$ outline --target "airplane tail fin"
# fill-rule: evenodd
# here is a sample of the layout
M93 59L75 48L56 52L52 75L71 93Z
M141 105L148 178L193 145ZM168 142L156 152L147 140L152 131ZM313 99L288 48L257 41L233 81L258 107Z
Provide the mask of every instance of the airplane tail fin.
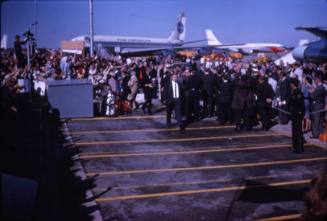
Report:
M222 44L216 37L213 33L211 29L207 29L206 31L206 35L209 47L210 46L220 45Z
M168 39L168 40L172 42L177 41L184 41L186 36L186 17L184 12L181 14L176 26L171 34Z
M1 40L1 49L7 49L7 35L3 35L2 39Z

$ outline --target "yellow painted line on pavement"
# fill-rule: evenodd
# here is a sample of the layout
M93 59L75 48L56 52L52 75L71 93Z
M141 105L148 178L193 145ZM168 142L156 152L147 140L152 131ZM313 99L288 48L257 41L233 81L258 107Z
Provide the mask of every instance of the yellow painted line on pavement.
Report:
M276 161L262 162L251 163L237 164L219 165L207 166L193 167L175 168L170 168L156 169L134 170L119 171L97 172L92 172L86 173L87 176L91 176L100 175L104 176L119 175L133 174L150 173L174 172L198 171L199 170L212 170L223 169L238 168L257 167L261 166L280 165L296 163L307 162L311 162L318 161L327 160L327 157L318 157L314 158L297 159L293 160Z
M290 215L286 215L273 217L258 219L255 221L279 221L292 220L299 219L301 216L301 214L288 214Z
M194 148L186 146L182 147L177 147L179 148L174 149L174 147L166 149L161 147L154 149L140 149L142 150L137 149L137 150L115 151L114 150L101 152L102 151L96 152L83 152L79 154L79 156L98 155L118 154L124 154L143 153L150 153L169 152L177 152L190 150L194 150L194 149L199 151L202 150L214 150L228 148L232 149L233 148L239 148L241 149L251 147L262 147L259 145L254 146L248 145L249 146L231 145L224 145L223 146L219 146L199 147L194 147ZM287 144L281 143L280 145L290 145L292 144ZM309 144L304 144L305 146L308 145L309 147ZM278 145L277 143L272 145Z
M232 182L234 181L239 182L235 179L228 179L224 178L222 179L202 180L198 181L184 182L161 183L156 183L144 185L134 185L120 186L112 187L112 190L119 190L134 189L154 187L177 186L191 185L208 184L215 183ZM243 180L256 180L273 178L277 178L290 176L299 175L312 175L312 173L304 172L303 173L299 173L281 174L273 175L255 176L251 176L243 178ZM93 191L103 191L107 190L107 188L94 188Z
M280 144L278 145L254 146L250 147L224 148L216 148L220 146L217 146L214 150L213 148L201 150L195 149L197 150L177 151L172 151L150 152L143 152L133 153L134 152L127 153L115 153L89 154L84 154L80 156L80 159L93 159L104 158L125 157L136 157L151 156L155 156L176 155L197 154L213 153L218 152L228 152L256 150L266 149L277 148L291 147L293 145L289 144ZM307 144L304 145L307 146Z
M154 143L181 142L198 141L215 140L224 139L243 138L258 137L277 136L281 136L275 133L268 133L266 134L252 134L236 135L222 136L204 137L186 138L168 139L164 139L144 140L130 140L110 141L103 141L83 142L75 142L75 145L78 146L97 145L116 144L125 144L146 143Z
M178 131L181 129L177 128L159 128L157 129L153 128L151 129L136 129L116 130L108 130L100 131L102 130L92 131L73 131L68 133L71 135L80 135L95 134L99 134L118 133L129 133L148 132L157 132L174 131ZM187 128L188 131L205 130L211 130L225 128L232 128L236 127L231 125L229 126L217 126L197 127L193 127Z
M135 116L113 117L104 117L86 118L76 118L70 120L72 121L93 121L110 120L120 120L137 119L151 119L164 118L167 116L165 115L143 115L139 116Z
M318 143L311 142L310 138L309 141L305 138L306 141L313 146L315 146L321 149L326 151L327 149L327 143L325 146L323 141L322 144L318 144ZM278 131L279 134L287 137L292 138L292 135L284 131Z
M241 186L233 186L221 188L202 189L192 190L178 191L170 192L166 192L150 194L131 195L121 196L105 197L101 197L96 199L96 202L100 203L103 202L119 201L128 200L132 200L150 198L158 197L173 196L178 196L189 195L205 193L216 193L229 191L242 190L247 189L262 188L266 186L267 185L257 185L249 186L243 185ZM273 187L285 186L294 185L306 184L310 182L310 181L311 180L308 179L304 180L300 180L283 182L279 182L267 184L268 186Z

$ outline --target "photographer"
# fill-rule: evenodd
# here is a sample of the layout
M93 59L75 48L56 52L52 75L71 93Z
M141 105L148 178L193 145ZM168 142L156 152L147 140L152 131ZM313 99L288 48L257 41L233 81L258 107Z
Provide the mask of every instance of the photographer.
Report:
M27 39L23 41L20 40L20 36L18 35L15 36L14 46L14 50L17 61L17 67L20 68L24 68L25 64L24 57L22 53L22 50L21 45L26 44L27 40Z

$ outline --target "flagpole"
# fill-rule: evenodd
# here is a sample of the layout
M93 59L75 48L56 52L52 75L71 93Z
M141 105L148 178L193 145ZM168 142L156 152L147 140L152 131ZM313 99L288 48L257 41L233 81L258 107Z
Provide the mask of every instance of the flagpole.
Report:
M93 45L94 39L93 24L93 0L89 0L89 8L90 24L90 54L92 58L93 55Z

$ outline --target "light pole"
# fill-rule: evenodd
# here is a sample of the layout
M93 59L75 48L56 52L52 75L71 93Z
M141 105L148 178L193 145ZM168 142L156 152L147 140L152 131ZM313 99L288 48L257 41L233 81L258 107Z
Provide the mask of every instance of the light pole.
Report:
M34 0L34 24L33 22L34 28L34 33L35 41L35 45L37 45L37 33L38 17L37 4L37 0Z
M34 36L31 32L29 28L23 35L26 37L27 47L27 64L28 70L30 70L31 64L31 56L33 53L33 48L32 48L33 46Z
M90 54L92 58L93 55L93 43L94 39L93 26L93 0L89 0L89 6L90 22Z

